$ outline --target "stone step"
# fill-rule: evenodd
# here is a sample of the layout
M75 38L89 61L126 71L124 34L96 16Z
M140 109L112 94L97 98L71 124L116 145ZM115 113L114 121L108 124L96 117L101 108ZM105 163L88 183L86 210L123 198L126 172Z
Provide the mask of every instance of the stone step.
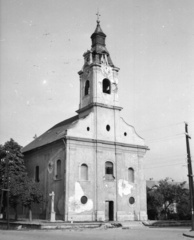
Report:
M156 220L158 221L151 220L147 220L149 221L145 221L142 223L146 226L151 227L162 227L177 226L191 226L191 220L176 220L178 221L172 220Z
M122 226L122 229L130 229L139 228L143 228L146 226L140 221L124 221L126 222L121 222Z

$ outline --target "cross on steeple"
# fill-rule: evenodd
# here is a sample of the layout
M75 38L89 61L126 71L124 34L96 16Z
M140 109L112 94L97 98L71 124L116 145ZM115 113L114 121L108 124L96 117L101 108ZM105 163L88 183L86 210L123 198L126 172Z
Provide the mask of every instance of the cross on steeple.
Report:
M99 12L99 9L96 15L97 15L97 23L101 22L100 21L100 16L101 16Z

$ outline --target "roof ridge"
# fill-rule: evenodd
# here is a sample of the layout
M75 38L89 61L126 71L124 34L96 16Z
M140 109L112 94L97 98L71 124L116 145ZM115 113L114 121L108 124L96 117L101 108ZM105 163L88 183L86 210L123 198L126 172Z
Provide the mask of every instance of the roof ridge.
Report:
M72 117L62 121L52 127L51 128L46 131L48 131L61 126L64 125L69 124L67 123L72 123L72 121L76 120L80 117L77 115L76 115Z
M59 123L55 125L51 128L46 131L38 137L28 144L22 149L22 153L27 152L36 148L41 147L48 144L52 142L54 142L64 137L65 133L69 126L71 124L75 121L79 119L79 115L76 115Z

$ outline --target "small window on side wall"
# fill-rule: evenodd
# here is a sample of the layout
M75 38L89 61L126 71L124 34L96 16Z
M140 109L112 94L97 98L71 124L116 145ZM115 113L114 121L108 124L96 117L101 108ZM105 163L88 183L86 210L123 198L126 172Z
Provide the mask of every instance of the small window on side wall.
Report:
M88 180L88 166L86 164L82 164L81 167L81 173L80 171L81 175L80 173L81 177L81 180Z
M85 84L85 96L89 94L90 92L90 83L88 79Z
M39 182L40 181L39 178L39 166L36 166L35 171L35 182Z
M103 92L103 93L110 94L111 92L111 85L109 80L108 79L104 79L102 85L103 90L102 88Z
M134 175L134 169L132 168L128 168L128 181L134 183L135 178Z
M108 160L105 164L105 175L107 180L109 180L114 179L113 174L113 163L109 161Z
M61 160L57 160L56 167L56 179L61 179Z

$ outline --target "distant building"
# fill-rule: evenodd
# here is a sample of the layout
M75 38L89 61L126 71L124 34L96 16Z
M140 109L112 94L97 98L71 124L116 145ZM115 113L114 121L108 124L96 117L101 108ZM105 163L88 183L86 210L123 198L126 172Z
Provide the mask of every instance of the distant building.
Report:
M42 188L46 201L40 208L32 210L37 217L49 218L50 210L50 199L49 195L53 190L55 194L54 208L57 219L80 221L143 220L147 220L146 195L146 181L144 180L143 161L144 156L148 148L145 144L143 139L138 135L133 127L125 122L120 116L120 112L122 109L119 104L118 95L118 76L119 68L114 65L105 44L105 40L106 36L101 29L99 20L94 33L91 35L92 43L91 50L84 53L84 64L82 70L78 72L80 79L80 101L76 116L61 122L54 126L23 148L25 162L30 176L36 181L41 183Z

